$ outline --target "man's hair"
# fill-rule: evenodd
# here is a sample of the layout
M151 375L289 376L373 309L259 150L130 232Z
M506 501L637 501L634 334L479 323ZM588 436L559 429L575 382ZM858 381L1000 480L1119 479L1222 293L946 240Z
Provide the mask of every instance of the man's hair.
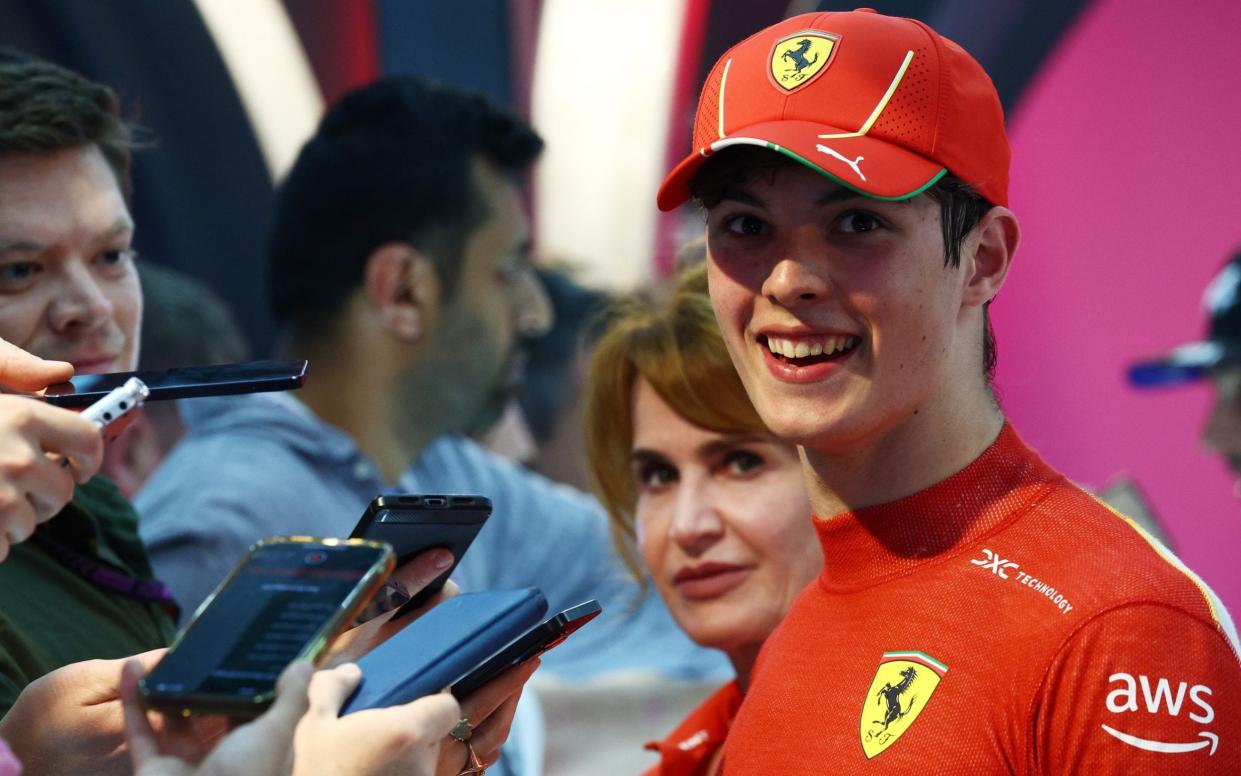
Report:
M585 391L584 431L589 473L596 492L608 513L613 540L623 561L638 580L645 580L636 546L635 509L638 497L630 460L634 431L633 399L637 378L645 379L674 412L691 424L717 433L771 435L753 406L734 367L719 330L708 293L705 264L682 271L670 298L663 305L640 295L617 303L608 318L606 331L598 341L590 363Z
M0 156L34 154L41 155L93 145L98 147L115 175L126 202L131 198L131 158L134 145L133 130L120 116L119 99L109 87L89 80L67 69L8 47L0 47Z
M531 128L483 96L404 77L381 80L352 92L331 107L277 192L269 246L268 292L274 315L299 337L315 339L328 327L346 300L361 283L368 255L387 242L405 242L426 253L433 262L446 297L455 291L463 247L473 229L491 217L474 180L473 161L479 157L506 174L522 173L542 151L542 141Z
M770 174L782 167L799 167L800 163L784 155L755 147L728 148L709 159L692 178L689 185L694 200L702 207L711 208L720 202L727 188L755 175ZM980 195L969 184L946 173L924 193L939 205L945 264L954 268L959 266L962 246L966 237L994 205ZM983 372L989 386L993 381L997 358L994 334L989 315L989 302L984 305Z

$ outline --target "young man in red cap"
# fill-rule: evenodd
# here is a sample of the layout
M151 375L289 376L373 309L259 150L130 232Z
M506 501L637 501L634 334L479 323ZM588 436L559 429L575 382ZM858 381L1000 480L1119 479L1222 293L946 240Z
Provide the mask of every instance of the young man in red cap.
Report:
M998 95L984 71L967 53L920 22L861 11L797 16L757 33L726 52L709 76L699 105L693 152L665 181L658 202L666 210L693 198L706 209L711 296L731 356L762 419L776 433L801 445L825 566L766 644L723 754L724 773L1063 773L1241 772L1241 674L1234 627L1217 599L1167 551L1046 465L1006 422L989 386L994 354L986 308L1004 282L1019 240L1018 220L1007 207L1009 154Z

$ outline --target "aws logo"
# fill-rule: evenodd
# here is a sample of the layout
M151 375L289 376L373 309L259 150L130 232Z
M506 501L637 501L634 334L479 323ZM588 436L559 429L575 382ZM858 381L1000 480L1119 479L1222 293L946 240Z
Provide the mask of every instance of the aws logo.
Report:
M1179 682L1174 686L1167 678L1159 677L1153 680L1145 675L1134 676L1127 673L1116 673L1109 676L1109 685L1120 684L1109 690L1106 700L1107 711L1117 714L1140 711L1143 707L1148 714L1165 714L1177 718L1185 710L1190 720L1206 726L1215 719L1215 712L1208 699L1212 694L1211 687L1199 684L1189 686L1187 682ZM1214 755L1218 744L1218 735L1206 730L1199 732L1200 741L1182 742L1168 742L1139 738L1103 723L1102 729L1111 736L1129 745L1148 751L1172 754L1192 752L1210 747L1208 754Z

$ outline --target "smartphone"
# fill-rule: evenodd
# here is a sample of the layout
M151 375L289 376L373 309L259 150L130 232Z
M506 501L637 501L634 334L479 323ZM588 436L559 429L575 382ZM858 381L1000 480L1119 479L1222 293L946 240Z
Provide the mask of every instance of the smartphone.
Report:
M400 607L395 617L403 616L424 603L442 588L491 513L492 505L488 498L476 495L444 494L385 494L376 497L369 505L351 534L351 537L386 542L394 548L398 566L429 549L440 547L449 549L454 557L453 565Z
M304 382L308 364L306 360L282 361L267 360L242 363L131 372L75 375L70 381L49 386L44 393L44 399L54 405L72 408L88 406L123 384L131 377L138 377L149 389L148 401L298 389Z
M459 699L466 697L505 671L540 655L561 643L569 636L600 614L602 609L597 600L592 599L561 612L531 629L451 686L451 693Z
M262 712L272 701L278 676L295 659L315 659L376 592L394 568L394 554L388 545L372 541L291 537L276 537L258 542L198 610L165 656L139 684L147 707L172 714L213 713L250 718Z
M342 708L341 715L372 708L380 708L405 703L448 687L541 619L547 611L547 600L535 587L521 590L485 592L461 594L438 604L357 661L363 675L359 686Z

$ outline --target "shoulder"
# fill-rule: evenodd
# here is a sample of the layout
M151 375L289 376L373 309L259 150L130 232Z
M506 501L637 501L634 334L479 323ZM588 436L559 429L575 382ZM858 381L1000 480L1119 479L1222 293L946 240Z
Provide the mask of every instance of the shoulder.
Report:
M1051 662L1031 710L1030 729L1032 757L1051 773L1072 768L1094 773L1158 772L1163 773L1237 772L1241 765L1241 668L1234 641L1216 621L1166 602L1127 602L1096 614L1077 628Z

